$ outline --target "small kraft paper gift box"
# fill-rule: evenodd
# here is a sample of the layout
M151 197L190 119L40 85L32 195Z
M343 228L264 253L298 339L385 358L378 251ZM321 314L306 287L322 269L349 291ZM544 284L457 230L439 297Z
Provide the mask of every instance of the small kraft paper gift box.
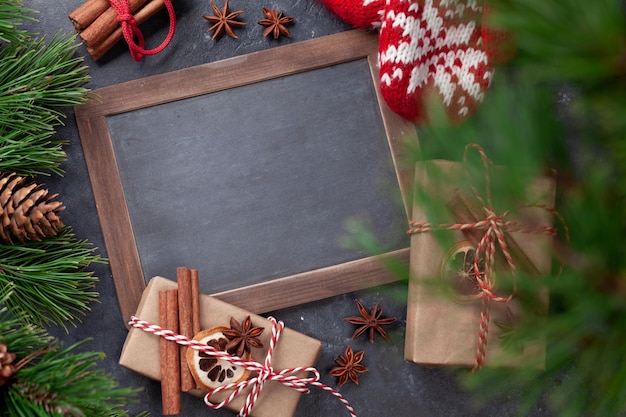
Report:
M183 335L224 351L226 340L224 334L233 325L246 336L235 341L248 343L248 347L234 348L234 355L263 364L270 346L273 326L270 320L204 294L199 294L197 311L200 333ZM121 353L119 364L151 379L163 382L161 365L164 343L179 348L177 343L133 325L131 319L131 327ZM285 327L274 345L270 364L276 371L300 367L313 367L319 359L322 347L320 341ZM294 415L301 393L278 382L266 381L249 415L256 417L287 417ZM198 352L189 347L181 346L189 351L180 355L179 363L184 369L185 357L197 364L196 371L201 372L206 382L240 382L250 378L252 374L240 375L242 368ZM154 277L150 281L141 298L134 320L159 325L160 320L168 320L160 315L160 296L181 287L177 282L161 277ZM223 407L238 413L243 407L251 387L246 387ZM208 388L196 380L192 388L184 391L200 398L215 386ZM213 403L218 403L227 399L233 390L216 392L209 400ZM199 339L206 332L218 336ZM199 398L198 407L208 407ZM310 377L306 372L298 372L301 377ZM173 373L177 379L179 370L173 369ZM174 407L172 414L181 413ZM258 340L250 343L250 339Z
M427 367L444 366L470 367L476 370L483 366L531 366L541 368L545 367L545 339L540 336L526 341L516 349L505 348L503 340L507 329L512 329L523 312L512 291L500 291L497 280L531 279L539 307L533 314L547 315L548 293L539 276L550 274L552 240L556 230L554 225L555 174L523 180L523 199L518 206L497 214L492 206L490 180L501 173L500 166L493 170L480 146L465 151L478 150L483 159L485 180L479 185L460 188L459 184L472 181L464 163L440 160L416 163L415 180L416 198L412 212L410 235L410 276L407 305L405 359Z

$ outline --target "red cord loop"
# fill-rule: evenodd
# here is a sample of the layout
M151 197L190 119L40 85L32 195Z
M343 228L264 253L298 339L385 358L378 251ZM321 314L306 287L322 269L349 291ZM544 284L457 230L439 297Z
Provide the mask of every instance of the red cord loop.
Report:
M129 13L125 13L127 14L118 14L117 18L118 22L122 23L127 22L131 24L132 25L137 25L137 23L133 15Z
M164 5L167 10L169 17L169 30L167 35L163 42L155 48L151 49L145 49L145 43L143 35L139 28L135 17L131 14L129 0L109 0L110 5L117 11L117 19L121 25L124 38L129 47L129 52L135 61L140 61L146 55L154 55L164 50L169 44L174 36L176 24L176 15L171 0L164 0Z

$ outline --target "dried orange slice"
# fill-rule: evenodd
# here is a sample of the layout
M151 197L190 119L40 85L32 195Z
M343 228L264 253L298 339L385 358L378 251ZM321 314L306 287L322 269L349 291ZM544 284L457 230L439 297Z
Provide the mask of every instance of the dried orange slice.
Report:
M187 349L187 363L196 382L199 388L208 391L227 384L241 382L249 377L250 371L239 365L235 365L224 359L219 359L206 353L198 351L194 349ZM217 326L210 329L204 330L194 336L194 340L208 345L220 350L225 351L228 340L222 332L230 328L223 326ZM242 359L249 359L249 354Z
M441 277L454 298L460 301L473 301L481 298L482 291L476 278L475 262L476 250L474 246L468 241L460 241L450 248L443 259L441 269ZM484 278L484 259L480 258L478 262L480 276Z

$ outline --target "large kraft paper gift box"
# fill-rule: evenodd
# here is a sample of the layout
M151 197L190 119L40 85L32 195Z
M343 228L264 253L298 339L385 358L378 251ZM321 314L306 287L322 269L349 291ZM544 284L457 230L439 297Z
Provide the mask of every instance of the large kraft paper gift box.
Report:
M118 364L154 380L160 380L160 337L137 328L131 328L122 350ZM205 294L201 294L199 304L201 329L209 329L215 326L228 326L231 316L242 320L249 315L254 326L266 328L258 339L263 343L264 349L253 349L252 359L263 364L271 335L271 321ZM272 366L276 370L298 367L313 367L319 359L322 347L320 341L285 327L275 349L272 359ZM300 398L300 393L277 382L267 381L253 409L251 417L284 417L293 416ZM135 317L153 324L159 324L159 290L177 289L177 283L162 277L153 277L142 295ZM225 407L238 413L243 406L249 387ZM230 392L226 391L217 393L210 398L213 403L224 400ZM196 389L189 392L199 397L205 393ZM204 407L211 412L200 399L197 407Z
M459 230L447 230L411 233L410 250L410 277L408 294L405 351L405 359L427 367L442 366L475 367L486 366L530 366L541 368L545 366L545 338L540 336L525 342L521 349L505 349L502 342L503 330L497 323L511 324L514 329L514 318L522 314L520 306L514 297L509 301L501 303L490 300L488 311L489 316L486 348L478 366L476 361L482 308L482 292L474 281L473 288L457 287L458 283L450 281L450 265L454 265L452 258L463 259L474 246L468 244L467 235ZM444 216L444 225L460 223L449 203L457 196L468 191L460 191L456 179L467 177L462 163L440 160L416 163L415 176L416 196L419 192L429 201L439 201L447 209L437 211L432 217ZM532 264L539 275L547 275L551 270L551 254L552 236L546 233L519 233L514 231L505 234ZM553 207L555 195L555 175L524 180L525 204L542 204L548 207ZM537 230L552 227L553 214L544 208L523 208L523 219L515 219ZM539 314L547 315L549 297L546 287L541 285L540 278L536 278L537 295L542 305ZM412 224L431 221L427 216L428 209L419 205L417 198L412 211ZM503 258L496 257L494 291L496 295L498 277L511 272ZM452 243L447 247L442 247L441 233L451 234ZM517 271L524 268L516 261Z

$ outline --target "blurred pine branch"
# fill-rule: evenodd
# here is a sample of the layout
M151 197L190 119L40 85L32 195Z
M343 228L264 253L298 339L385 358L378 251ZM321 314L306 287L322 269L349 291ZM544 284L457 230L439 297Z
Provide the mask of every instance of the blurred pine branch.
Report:
M626 415L626 349L626 246L623 241L626 234L626 2L615 0L547 2L543 0L488 0L491 11L487 24L513 35L515 57L503 67L498 67L484 102L474 115L460 125L447 125L444 112L435 106L429 112L434 122L427 126L418 126L419 144L409 150L411 161L438 159L461 161L467 143L480 144L494 163L506 167L508 175L495 178L493 192L496 208L510 209L525 186L525 179L554 168L558 174L556 209L564 216L571 230L571 241L567 247L558 240L556 255L565 268L560 275L556 264L553 276L543 277L550 290L550 313L547 321L539 315L525 314L514 330L516 341L546 336L548 343L546 366L543 371L531 366L508 369L486 367L475 373L458 371L459 380L480 399L492 401L503 398L510 404L511 395L516 395L516 415L525 416L547 407L550 417L617 417ZM534 284L520 276L517 282L518 300L529 313L537 307ZM372 248L372 236L361 231L361 249ZM424 207L429 212L437 213L441 207Z
M468 141L482 144L495 163L504 165L516 175L551 168L558 169L559 181L557 209L564 215L571 229L572 239L569 248L560 251L566 267L562 275L546 278L551 294L551 311L547 322L527 314L519 332L528 339L544 333L548 341L547 369L541 371L528 367L513 369L482 368L478 373L459 375L479 396L490 397L520 392L518 415L528 415L538 404L547 403L553 416L623 416L626 412L626 372L622 366L626 359L626 321L626 252L624 242L626 234L626 12L623 2L607 0L594 1L568 0L549 2L538 0L492 0L493 15L490 22L516 35L516 58L504 68L499 68L484 103L474 117L457 128L421 128L419 159L435 156L458 160L460 150ZM522 293L526 284L520 279Z

